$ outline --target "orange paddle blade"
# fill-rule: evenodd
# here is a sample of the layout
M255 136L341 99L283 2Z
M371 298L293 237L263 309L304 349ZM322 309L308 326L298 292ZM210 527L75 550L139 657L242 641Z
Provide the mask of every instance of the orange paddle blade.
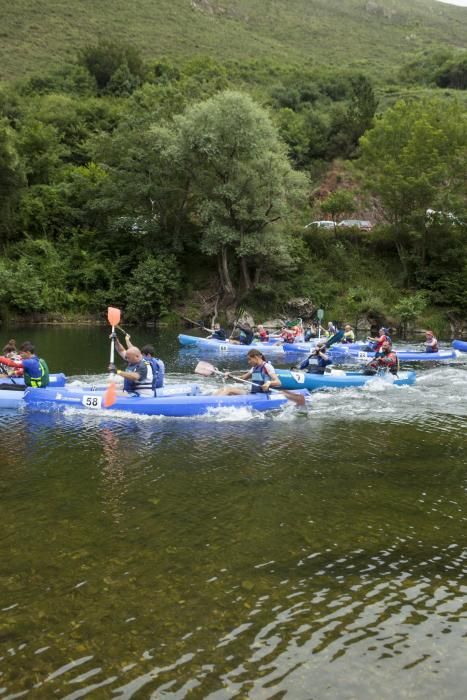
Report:
M108 387L104 394L102 404L103 402L104 407L108 408L116 402L117 398L117 390L115 382L111 382Z
M119 309L112 307L108 307L107 315L108 321L111 326L116 326L120 323L121 313Z

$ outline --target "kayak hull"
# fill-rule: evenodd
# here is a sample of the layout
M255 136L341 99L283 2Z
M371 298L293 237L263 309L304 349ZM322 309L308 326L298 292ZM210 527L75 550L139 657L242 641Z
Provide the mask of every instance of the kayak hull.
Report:
M318 339L316 338L308 342L284 343L283 348L285 352L296 353L306 353L310 354L315 348ZM329 351L337 351L337 349L341 350L343 353L350 349L358 352L367 349L369 344L362 342L358 342L350 344L340 343L336 343L329 347Z
M14 381L10 378L0 379L0 385L4 386L11 385L11 391L7 388L2 388L0 391L0 409L16 409L23 403L24 391L25 387L23 378L14 378ZM50 386L54 387L64 387L66 380L66 376L62 373L56 373L49 376ZM17 387L22 387L19 391Z
M411 351L396 351L399 362L440 362L454 360L457 356L455 350L448 350L435 353ZM330 351L331 357L334 363L339 363L344 364L350 362L369 362L374 356L374 351L369 352L362 350L355 350L350 347L345 349L341 348L335 350L331 347Z
M300 371L281 370L277 370L277 374L281 382L283 388L292 390L305 388L309 391L314 391L322 389L341 389L353 387L360 387L376 379L381 379L381 376L364 375L358 372L344 372L340 370L328 372L321 374L308 373ZM416 379L416 374L412 371L407 372L399 372L397 376L390 375L383 375L383 378L388 380L391 384L402 385L411 385L415 383Z
M467 353L467 341L455 340L452 343L452 347L456 350L465 353Z
M258 411L267 411L279 409L288 402L282 393L266 394L246 394L233 396L205 395L198 393L151 397L132 397L118 396L116 402L108 408L104 407L102 402L104 391L87 392L83 390L37 389L25 392L24 400L29 407L41 409L58 410L69 408L82 409L88 411L96 410L109 411L121 411L136 415L149 415L173 417L188 417L206 414L213 410L221 408L248 408Z
M196 347L205 350L222 353L246 354L251 349L258 349L262 352L269 354L273 353L284 354L282 344L277 345L273 342L264 343L258 342L248 345L244 345L222 341L180 334L178 338L180 344L185 347Z

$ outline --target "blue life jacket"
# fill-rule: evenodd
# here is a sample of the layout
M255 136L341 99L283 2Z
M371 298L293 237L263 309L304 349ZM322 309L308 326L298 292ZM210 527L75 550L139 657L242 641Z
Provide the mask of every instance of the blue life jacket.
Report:
M251 380L253 383L251 389L251 393L269 393L267 392L262 392L261 388L265 382L270 381L270 376L266 369L266 363L263 363L262 365L255 367L253 371L251 376Z
M254 337L254 333L252 331L248 331L241 329L240 330L239 338L240 344L249 345L252 343Z
M328 359L324 359L319 354L317 357L317 362L318 366L324 368L332 364L332 360Z
M222 341L225 341L226 339L226 335L225 330L221 328L221 329L214 331L213 335L212 333L212 338L215 339Z
M324 369L326 367L332 364L332 360L328 358L327 360L326 360L316 353L312 353L308 358L301 363L299 369L305 369L314 367L315 366L310 364L310 359L315 358L317 359L317 366Z
M161 388L164 384L165 366L164 362L158 358L154 358L148 355L143 355L144 361L149 363L151 367L153 376L153 389Z

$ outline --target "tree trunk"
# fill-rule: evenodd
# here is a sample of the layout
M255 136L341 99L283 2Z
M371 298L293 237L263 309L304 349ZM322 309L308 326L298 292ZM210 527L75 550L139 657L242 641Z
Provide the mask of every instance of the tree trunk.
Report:
M246 259L245 257L242 257L240 261L242 277L244 286L245 294L251 290L252 286L250 275Z
M407 284L409 280L409 273L407 261L407 252L403 245L397 242L395 242L396 249L400 260L403 272L404 280Z
M222 246L218 256L218 267L221 285L223 291L226 296L230 298L235 299L236 293L231 280L229 271L228 266L228 253L227 246Z

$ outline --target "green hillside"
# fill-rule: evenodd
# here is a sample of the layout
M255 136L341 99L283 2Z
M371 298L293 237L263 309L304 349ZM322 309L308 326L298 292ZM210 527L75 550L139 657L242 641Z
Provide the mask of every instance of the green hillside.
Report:
M374 74L387 73L407 55L440 44L463 48L467 46L466 9L429 0L131 0L42 0L1 0L0 55L0 79L12 79L43 71L53 64L73 60L79 48L96 42L99 38L122 39L138 47L145 58L165 56L173 58L202 54L224 59L270 58L288 63L329 64L365 68Z

